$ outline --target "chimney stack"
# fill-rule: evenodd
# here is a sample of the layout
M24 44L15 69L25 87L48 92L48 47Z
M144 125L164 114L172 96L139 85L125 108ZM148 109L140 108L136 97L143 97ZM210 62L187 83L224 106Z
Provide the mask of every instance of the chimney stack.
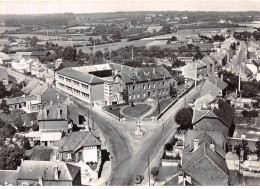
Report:
M214 141L212 140L211 139L210 149L214 151L215 149Z
M198 149L199 145L199 139L194 139L194 151L196 151Z
M58 168L55 164L55 166L53 166L54 172L54 179L57 180L58 180Z
M242 147L240 150L240 161L243 161L244 159L244 151Z
M221 79L223 82L223 74L221 74Z
M241 135L241 139L244 140L246 139L246 137L245 133Z
M60 119L61 117L61 111L60 107L57 107L57 119Z
M216 88L218 86L218 82L216 77L215 79L215 84Z
M38 177L38 182L40 186L43 186L43 182L42 177Z

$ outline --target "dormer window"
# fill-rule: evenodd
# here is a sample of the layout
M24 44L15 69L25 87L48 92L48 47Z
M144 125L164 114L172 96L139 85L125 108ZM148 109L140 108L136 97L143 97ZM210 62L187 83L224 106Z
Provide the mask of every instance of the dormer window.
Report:
M132 81L135 82L135 78L133 76Z
M164 74L163 72L162 77L165 78L165 73Z

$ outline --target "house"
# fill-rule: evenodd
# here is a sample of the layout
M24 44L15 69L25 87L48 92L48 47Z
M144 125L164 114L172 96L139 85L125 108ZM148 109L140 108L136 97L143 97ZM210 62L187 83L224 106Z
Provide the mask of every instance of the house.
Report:
M182 69L182 75L186 78L196 80L194 79L200 80L204 78L205 77L206 77L208 71L207 70L207 64L199 60L193 63L189 63L185 65Z
M39 65L33 65L31 70L31 74L35 76L40 79L44 79L46 82L47 83L53 84L52 83L54 80L55 74L53 70L48 68L47 65L37 64Z
M0 186L17 186L17 180L18 170L0 170Z
M60 130L66 132L68 132L68 130L72 130L75 126L79 125L79 115L77 109L77 107L73 104L69 104L69 105L55 101L56 102L51 102L51 104L43 109L39 114L37 118L39 125L39 130Z
M14 58L11 64L11 65L13 69L18 71L24 73L27 71L29 66L28 65L26 59L21 57L17 57L15 60Z
M189 145L183 150L182 161L182 169L186 178L189 177L198 183L198 185L207 186L211 186L215 185L220 186L227 186L228 184L229 178L227 165L225 161L225 157L226 153L222 148L222 146L218 145L210 136L205 133L196 137L190 141L186 141Z
M97 101L103 101L104 99L104 81L103 79L98 77L91 74L86 73L78 71L73 68L64 68L60 70L59 70L56 75L56 87L61 90L80 99L89 103L91 103Z
M220 131L225 136L232 136L234 127L233 122L235 111L230 105L223 100L221 99L216 99L214 100L208 104L208 108L202 110L194 109L193 117L192 119L193 129L197 130L216 131Z
M127 66L111 64L113 71L114 75L115 73L114 80L116 83L120 83L120 90L126 90L128 98L128 102L134 102L143 101L149 99L162 98L170 96L170 88L171 86L175 87L177 83L173 80L171 75L166 69L162 67L146 68L134 68Z
M234 170L239 171L239 165L240 161L239 163L239 158L237 154L233 152L228 152L226 155L226 161L228 169L229 170Z
M0 68L0 81L2 81L2 82L5 86L9 84L9 77L7 71L3 70L5 69Z
M60 139L61 141L61 137L62 138L64 134L63 131L59 130L48 130L44 129L42 130L41 131L40 143L41 147L59 148L58 147L58 143Z
M104 102L105 106L111 105L124 103L125 102L123 98L123 88L119 81L117 82L113 80L109 81L106 81L104 84Z
M258 101L248 98L238 98L235 100L234 107L237 108L243 109L247 109L249 110L253 108L253 104L257 102Z
M78 132L73 132L62 138L59 142L58 149L60 156L60 160L65 161L79 162L81 161L85 163L88 162L93 162L98 163L96 162L101 161L101 141L97 138L89 131L80 131Z
M38 161L24 160L21 164L20 169L19 167L17 178L17 182L18 186L77 186L81 185L81 174L80 167L75 166L71 164L63 162L45 161Z
M23 120L24 124L24 126L28 127L32 127L34 124L35 123L37 122L37 118L38 112L35 112L31 113L25 113L21 115L21 119Z
M217 97L223 97L225 95L228 84L221 79L215 76L212 75L208 77L203 84L200 89L200 96L204 96L206 94L210 93L212 96Z
M188 63L192 63L194 59L194 57L177 57L177 59L183 62Z
M195 100L194 104L194 108L197 109L202 110L200 109L205 109L207 108L207 104L208 104L214 100L216 98L209 93L208 94L204 94L206 95L200 97Z
M21 109L27 112L27 113L36 112L40 109L41 109L41 107L40 103L37 99L37 97L31 95L27 96L23 95L23 96L11 98L6 99L6 103L9 107L10 112L11 111L17 109Z
M40 58L43 57L48 57L51 53L48 51L33 51L31 54L32 57Z

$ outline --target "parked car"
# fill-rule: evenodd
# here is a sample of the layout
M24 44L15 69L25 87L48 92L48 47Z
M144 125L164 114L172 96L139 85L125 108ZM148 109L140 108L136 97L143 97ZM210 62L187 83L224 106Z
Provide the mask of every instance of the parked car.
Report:
M192 99L189 103L190 108L191 107L194 107L195 99Z
M134 182L137 184L140 184L144 178L144 176L142 175L137 175Z

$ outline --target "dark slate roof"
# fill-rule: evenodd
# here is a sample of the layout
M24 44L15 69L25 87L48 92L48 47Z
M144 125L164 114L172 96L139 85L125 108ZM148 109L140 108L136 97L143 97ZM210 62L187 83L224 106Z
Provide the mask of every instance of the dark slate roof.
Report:
M64 68L60 70L56 73L64 76L65 76L69 78L77 80L85 83L92 84L97 84L104 83L104 80L91 74L84 73L74 70L71 68Z
M31 160L36 161L50 161L51 159L51 154L53 154L53 149L48 147L44 147L36 146L30 150L27 150L26 153L27 157Z
M17 186L17 177L18 171L16 170L0 170L0 185L3 186L4 186L6 182L7 185L9 185Z
M51 101L55 101L57 100L57 96L60 96L60 93L55 89L51 86L48 86L41 94L41 99L42 103L46 103L44 102L49 103Z
M35 80L31 80L28 85L25 86L22 90L23 92L27 94L31 92L37 85L41 85L37 83L39 82Z
M25 160L21 165L19 170L18 173L17 180L38 180L39 177L42 177L43 181L53 181L54 179L54 166L57 166L59 172L59 176L58 181L72 181L80 170L80 168L76 166L64 162L44 161L37 161Z
M221 132L217 131L208 131L200 130L196 130L192 129L194 130L190 130L185 133L184 140L184 148L185 148L189 147L190 143L190 141L192 141L197 138L201 136L201 135L205 135L206 134L210 137L212 138L210 140L214 140L214 142L220 146L222 146L225 140L227 143L227 139ZM207 141L209 142L211 141Z
M21 97L8 98L6 101L7 105L11 105L20 103L24 103L29 101L36 100L36 97L34 96L19 96Z
M207 158L214 163L210 165L212 166L214 165L220 169L223 173L224 174L228 175L228 170L227 165L224 159L220 156L214 151L210 149L210 145L204 142L204 143L201 144L197 150L191 153L185 154L184 152L183 156L189 156L185 159L187 160L183 162L182 168L184 171L188 169L191 166L197 163L204 158ZM191 168L188 174L192 177L198 181L204 179L198 179L199 176L196 172L196 170L193 170ZM201 184L203 184L202 182ZM210 172L209 173L210 175Z
M229 85L227 83L222 80L218 77L212 75L208 77L208 79L211 83L215 84L217 78L217 86L222 90L223 90Z
M60 152L65 151L76 151L82 147L93 146L99 146L101 145L101 141L94 136L90 131L80 131L78 132L73 132L64 137L59 141L58 148Z
M193 116L192 123L195 124L204 118L214 118L218 119L225 125L230 128L232 126L233 120L235 113L235 109L228 104L228 103L221 99L216 99L209 103L210 104L218 104L218 107L214 106L214 108L209 107L209 109L207 110L199 110L195 109L194 112Z
M47 51L33 51L31 54L31 56L46 56L51 52Z
M151 81L156 80L160 80L164 79L163 76L164 74L165 78L165 79L169 79L172 77L168 70L163 67L156 67L154 68L130 68L130 70L126 69L119 73L125 83L133 83L133 78L134 78L136 83L142 82L146 82L150 79Z

